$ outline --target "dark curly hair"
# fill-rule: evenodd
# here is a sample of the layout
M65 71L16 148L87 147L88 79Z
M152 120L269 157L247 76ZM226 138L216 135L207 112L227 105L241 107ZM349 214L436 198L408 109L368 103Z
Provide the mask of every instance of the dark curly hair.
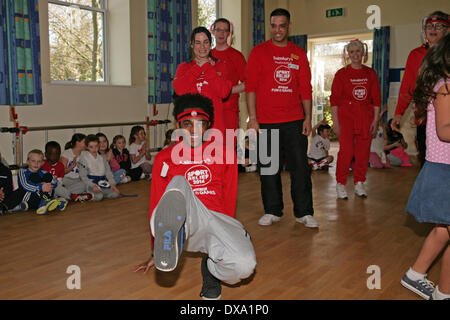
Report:
M174 101L174 106L173 115L176 121L179 114L186 110L194 108L203 110L205 112L209 115L209 120L212 125L214 118L214 111L213 104L212 100L206 97L199 94L185 94L176 97Z
M421 118L425 116L427 107L430 101L436 99L437 94L434 91L434 87L440 79L448 80L450 72L450 34L447 34L435 45L428 51L422 62L416 81L416 88L414 92L413 99L416 105L415 112L416 118ZM447 92L450 93L448 85L446 85Z

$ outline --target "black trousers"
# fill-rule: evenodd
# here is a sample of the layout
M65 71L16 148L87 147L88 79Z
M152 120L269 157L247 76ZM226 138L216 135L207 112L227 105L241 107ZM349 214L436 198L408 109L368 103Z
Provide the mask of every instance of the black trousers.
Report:
M426 125L418 125L417 127L417 131L416 136L417 140L418 154L419 152L418 158L420 163L420 167L422 168L425 162L426 152Z
M0 208L3 207L3 210L7 211L12 209L22 202L26 193L22 188L18 188L17 190L13 191L13 186L12 175L11 171L7 167L0 164L0 188L2 188L5 195L5 198L1 204Z
M290 173L291 196L294 204L294 216L298 218L307 215L314 215L312 195L311 170L307 160L308 141L306 136L302 134L303 120L297 121L273 124L260 124L260 130L267 130L267 140L262 133L258 135L258 166L260 175L262 199L265 213L282 217L284 208L281 178L281 167L284 161L286 161L287 169ZM267 163L266 159L260 157L262 149L268 150L269 157L278 157ZM269 167L278 164L274 174L264 174L264 169ZM276 135L274 131L278 131L279 137L279 141L272 141ZM274 149L278 154L271 155L271 148L274 143ZM267 143L267 146L262 145Z

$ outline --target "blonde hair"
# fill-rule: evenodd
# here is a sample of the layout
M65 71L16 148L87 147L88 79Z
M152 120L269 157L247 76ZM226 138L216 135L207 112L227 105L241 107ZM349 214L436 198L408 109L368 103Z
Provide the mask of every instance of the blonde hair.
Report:
M27 160L30 159L31 154L36 154L42 156L43 159L44 155L42 151L38 149L35 149L31 150L29 153L28 151Z
M351 40L348 44L344 46L343 54L342 59L343 57L343 65L346 66L347 66L347 60L346 51L348 54L350 46L357 46L362 50L363 56L363 63L366 63L368 60L368 47L367 43L363 42L358 39L354 39L356 40Z

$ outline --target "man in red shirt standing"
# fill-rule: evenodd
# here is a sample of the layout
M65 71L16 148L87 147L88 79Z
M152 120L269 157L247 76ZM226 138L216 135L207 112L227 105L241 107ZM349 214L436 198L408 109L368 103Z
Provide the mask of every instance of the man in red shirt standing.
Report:
M307 227L318 227L317 221L313 218L314 214L312 196L311 171L307 159L308 142L307 137L311 131L311 118L312 98L311 73L308 60L305 51L288 40L288 33L291 26L290 13L284 9L276 9L270 14L271 32L271 39L253 48L248 58L246 82L247 104L249 116L248 129L254 129L260 132L258 149L265 148L279 153L277 155L271 154L272 159L286 160L291 180L291 193L294 205L294 213L297 222L303 223ZM280 171L279 165L275 174L265 174L263 169L274 165L272 160L266 165L259 157L259 165L262 197L265 213L259 221L259 225L269 225L280 220L283 213L283 201ZM267 130L267 147L263 143L263 130ZM280 141L271 140L279 133Z
M232 88L231 95L225 100L224 100L223 113L225 129L238 129L239 125L239 94L245 91L245 73L246 61L243 54L228 44L228 38L233 36L232 27L231 23L226 18L219 18L214 23L212 32L215 37L216 46L212 51L212 56L224 62L228 70L227 79L231 81L233 86Z
M425 21L423 33L424 34L426 43L419 47L412 50L408 56L403 77L400 88L397 105L395 111L395 115L391 124L393 130L399 130L401 119L403 115L409 106L412 100L412 93L414 92L416 85L416 80L421 63L427 52L430 47L437 43L447 34L449 26L449 14L439 11L435 11L428 16ZM417 127L417 136L416 136L418 148L420 165L423 166L425 162L426 144L426 119L419 119L415 118L415 123Z
M175 130L174 135L183 133L183 140L164 149L156 155L153 165L150 204L150 222L154 257L136 268L135 272L143 269L147 270L154 264L158 270L169 272L176 268L185 242L187 252L200 252L206 254L202 260L201 267L203 278L203 286L200 294L204 300L215 300L221 297L221 281L231 284L235 284L251 275L256 265L255 253L249 236L240 222L234 218L235 214L237 194L237 163L233 146L225 149L222 143L214 145L215 141L204 141L208 134L207 130L213 121L214 112L211 100L199 94L186 94L177 98L174 103L174 116L177 122L177 127L185 130Z

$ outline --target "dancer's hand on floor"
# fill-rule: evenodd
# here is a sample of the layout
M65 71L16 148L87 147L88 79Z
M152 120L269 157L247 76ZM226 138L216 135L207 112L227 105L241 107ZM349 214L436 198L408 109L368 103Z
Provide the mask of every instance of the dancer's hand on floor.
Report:
M146 274L150 268L154 265L154 262L153 255L150 259L145 262L142 263L135 267L134 272L137 272L141 270L145 269L144 274Z

